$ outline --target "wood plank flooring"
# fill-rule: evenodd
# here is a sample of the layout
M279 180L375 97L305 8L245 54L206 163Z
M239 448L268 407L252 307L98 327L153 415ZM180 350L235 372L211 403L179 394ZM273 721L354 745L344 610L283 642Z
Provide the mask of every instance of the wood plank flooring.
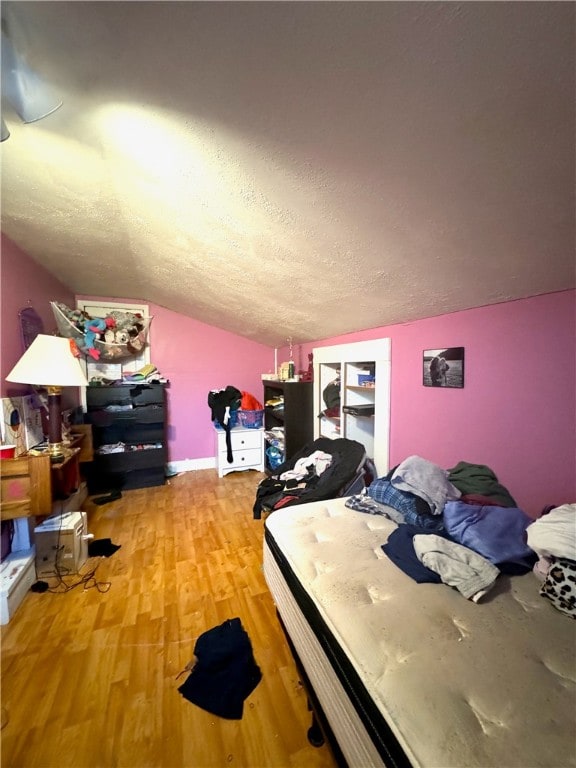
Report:
M256 486L263 476L254 472L232 473L219 480L214 469L176 475L166 486L125 492L121 499L100 507L88 502L90 533L122 546L111 558L89 558L83 573L97 566L94 586L85 590L81 584L64 593L29 593L8 625L1 630L1 703L8 720L1 732L1 764L3 768L241 768L334 768L335 762L327 747L312 748L305 735L311 721L305 693L275 615L274 606L262 573L263 522L251 518ZM176 690L187 676L176 677L192 658L195 640L202 632L232 617L239 617L251 640L256 660L264 678L245 703L243 719L235 721L215 717L184 699ZM67 576L66 583L73 584L79 577ZM46 579L56 589L56 579Z

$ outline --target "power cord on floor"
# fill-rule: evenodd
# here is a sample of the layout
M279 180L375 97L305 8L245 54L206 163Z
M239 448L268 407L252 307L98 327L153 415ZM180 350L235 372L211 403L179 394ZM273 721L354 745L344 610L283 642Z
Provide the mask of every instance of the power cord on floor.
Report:
M61 594L68 592L77 587L83 584L84 590L95 588L102 593L109 591L112 582L99 582L96 578L96 573L99 563L97 563L87 572L78 574L78 579L72 583L67 583L63 577L71 574L62 574L57 554L55 561L56 574L58 579L58 583L55 588L53 586L47 590L52 593Z

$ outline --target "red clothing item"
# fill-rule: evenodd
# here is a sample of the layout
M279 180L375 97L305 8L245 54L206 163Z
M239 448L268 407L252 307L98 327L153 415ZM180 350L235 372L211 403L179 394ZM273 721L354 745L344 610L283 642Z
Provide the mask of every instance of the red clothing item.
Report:
M241 410L263 410L263 406L252 394L245 391L242 391L241 405L240 406Z

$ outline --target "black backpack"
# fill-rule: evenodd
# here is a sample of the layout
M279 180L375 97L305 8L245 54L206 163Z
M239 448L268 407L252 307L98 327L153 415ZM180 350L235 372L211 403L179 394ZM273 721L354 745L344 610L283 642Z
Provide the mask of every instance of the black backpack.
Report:
M227 460L229 464L233 462L230 433L231 425L231 416L232 412L238 410L241 405L242 392L233 386L229 385L224 389L210 391L208 395L208 404L211 409L212 419L223 428L226 432Z
M326 386L323 391L323 398L327 409L340 408L341 400L341 386L340 379L337 378Z

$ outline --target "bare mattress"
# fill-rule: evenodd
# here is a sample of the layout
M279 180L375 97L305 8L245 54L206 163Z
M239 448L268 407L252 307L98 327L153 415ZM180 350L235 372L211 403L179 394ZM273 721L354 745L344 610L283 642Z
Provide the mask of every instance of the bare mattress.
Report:
M396 524L385 517L351 510L342 498L286 508L270 515L265 522L264 573L282 622L345 761L349 766L405 766L433 768L537 768L563 768L576 765L576 621L561 613L539 594L539 584L532 572L519 576L501 576L484 600L476 604L445 584L417 583L389 560L381 548Z

